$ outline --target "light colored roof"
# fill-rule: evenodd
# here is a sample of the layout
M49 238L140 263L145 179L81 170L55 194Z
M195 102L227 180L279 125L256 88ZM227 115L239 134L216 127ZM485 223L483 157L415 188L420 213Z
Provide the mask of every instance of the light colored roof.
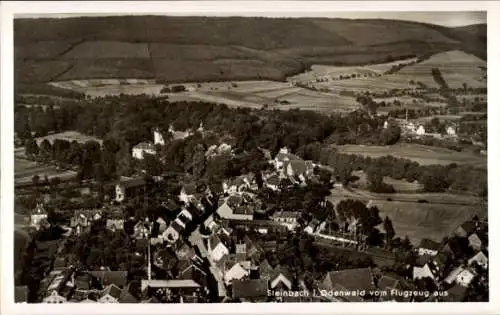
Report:
M191 279L177 279L175 280L142 280L141 282L141 286L142 290L146 289L147 287L154 288L197 288L201 286L193 280Z
M148 150L155 150L155 146L151 143L147 142L141 142L139 143L133 147L133 149Z

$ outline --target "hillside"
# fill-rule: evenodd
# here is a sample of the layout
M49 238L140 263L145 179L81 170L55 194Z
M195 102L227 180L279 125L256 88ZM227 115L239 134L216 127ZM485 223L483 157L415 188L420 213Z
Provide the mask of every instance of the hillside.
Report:
M187 81L210 81L260 79L283 80L286 76L298 73L313 64L355 65L385 62L400 58L418 56L456 49L471 52L471 42L475 45L472 53L485 58L486 44L486 27L448 28L414 22L379 20L311 19L216 17L119 16L115 17L93 17L61 19L18 19L14 20L15 56L15 74L16 88L21 91L32 85L58 80L98 78L148 78L174 82Z

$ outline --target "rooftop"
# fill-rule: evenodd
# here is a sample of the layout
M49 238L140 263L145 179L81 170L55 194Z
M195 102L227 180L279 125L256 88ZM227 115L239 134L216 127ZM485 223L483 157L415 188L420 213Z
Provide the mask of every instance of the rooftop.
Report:
M233 280L232 285L232 294L233 298L252 298L267 297L268 283L266 280L256 279L254 280Z

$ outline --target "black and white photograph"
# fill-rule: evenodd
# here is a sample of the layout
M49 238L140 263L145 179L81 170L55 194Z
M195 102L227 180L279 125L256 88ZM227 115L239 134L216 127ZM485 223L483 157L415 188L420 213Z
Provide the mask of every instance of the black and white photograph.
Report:
M176 5L163 2L163 12L121 12L118 4L113 12L18 13L12 17L12 98L7 105L2 99L2 112L11 111L10 131L2 135L2 146L13 145L2 153L2 186L8 181L12 190L2 191L2 212L11 212L12 254L2 249L2 257L13 259L9 287L2 285L2 292L9 290L14 304L187 304L203 308L200 304L231 304L237 313L240 303L347 303L399 303L490 302L490 267L488 197L493 188L488 182L488 66L489 46L487 9L396 11L322 11L319 6L312 14L280 10L272 13L224 11L168 13Z

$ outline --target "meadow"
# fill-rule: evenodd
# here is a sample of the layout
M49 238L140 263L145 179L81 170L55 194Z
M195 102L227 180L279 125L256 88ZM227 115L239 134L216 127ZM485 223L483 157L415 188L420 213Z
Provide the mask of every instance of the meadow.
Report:
M84 143L90 141L95 141L101 144L102 144L102 140L92 136L85 135L79 132L75 131L65 131L65 132L53 134L42 137L40 137L35 139L38 145L40 145L44 140L48 140L52 144L55 139L59 139L69 141L69 142L76 141L79 143Z
M486 167L487 163L487 159L483 156L477 155L470 152L461 152L439 147L434 147L416 144L400 143L390 146L379 146L357 145L348 145L336 146L339 152L339 153L361 155L376 158L390 155L399 158L405 158L417 162L422 165L427 165L438 164L445 165L453 163L462 164L470 164L479 167Z
M14 178L15 184L27 184L32 182L33 176L38 175L42 181L46 175L50 179L55 177L59 177L61 179L65 179L73 177L76 175L76 172L68 170L57 170L55 167L51 166L42 165L38 163L32 161L21 159L16 158L14 162Z

